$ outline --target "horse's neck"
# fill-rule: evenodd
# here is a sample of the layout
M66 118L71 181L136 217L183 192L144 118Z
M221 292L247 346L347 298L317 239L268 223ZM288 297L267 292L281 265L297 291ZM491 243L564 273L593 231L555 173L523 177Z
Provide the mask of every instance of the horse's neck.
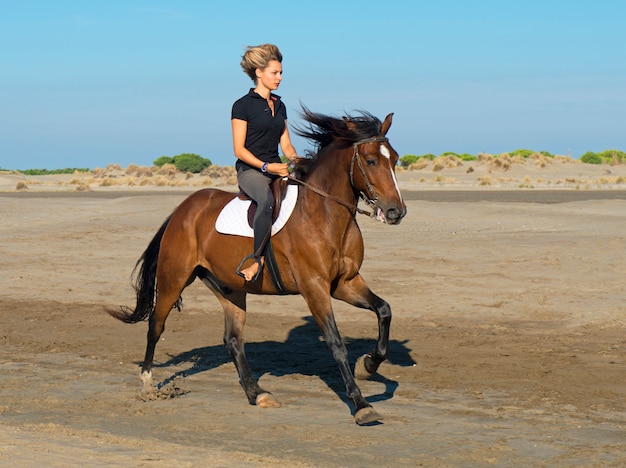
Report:
M307 181L311 185L329 194L342 200L346 203L356 205L357 200L350 182L350 178L349 174L350 168L350 160L349 155L336 152L327 151L325 155L319 156L325 160L320 160L317 166L311 173ZM350 150L347 149L342 151L348 152Z

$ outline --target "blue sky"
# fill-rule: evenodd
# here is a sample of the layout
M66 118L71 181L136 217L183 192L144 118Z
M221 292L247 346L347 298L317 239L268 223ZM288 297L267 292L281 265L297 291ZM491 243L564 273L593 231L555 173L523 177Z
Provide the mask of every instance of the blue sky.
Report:
M191 151L222 165L234 165L230 127L230 106L253 85L238 65L245 46L269 42L277 44L283 53L284 80L278 92L287 104L290 125L298 124L300 102L314 111L338 115L364 109L383 119L388 112L396 113L388 136L399 154L504 152L524 148L578 157L587 151L626 150L626 4L620 0L531 0L345 1L337 0L252 2L248 1L72 0L0 0L0 168L10 169L82 167L103 167L110 163L148 165L158 157ZM294 136L294 144L301 155L311 144Z

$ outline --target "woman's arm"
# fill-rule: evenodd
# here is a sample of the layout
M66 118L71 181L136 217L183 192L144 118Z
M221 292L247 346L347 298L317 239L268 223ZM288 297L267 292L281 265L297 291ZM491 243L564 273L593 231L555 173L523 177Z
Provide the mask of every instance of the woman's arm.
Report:
M291 161L295 160L297 157L297 153L291 142L289 133L288 129L287 120L285 120L285 128L281 136L280 141L280 146L283 154Z
M251 153L245 146L247 127L247 121L238 119L232 119L231 122L232 126L233 146L235 156L242 161L251 166L261 169L263 162Z

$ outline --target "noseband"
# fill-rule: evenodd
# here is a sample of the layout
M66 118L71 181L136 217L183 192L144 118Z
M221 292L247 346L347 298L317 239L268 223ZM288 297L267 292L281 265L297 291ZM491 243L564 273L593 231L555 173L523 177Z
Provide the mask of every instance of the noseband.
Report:
M360 198L364 200L374 211L374 214L380 208L377 203L378 202L378 198L367 176L361 160L358 147L363 144L375 142L386 142L389 140L385 137L373 137L371 138L363 139L358 141L353 144L353 155L350 168L350 182L353 188L354 186L354 167L356 163L364 179L369 195L367 195L361 190L359 194ZM374 216L375 214L370 215Z

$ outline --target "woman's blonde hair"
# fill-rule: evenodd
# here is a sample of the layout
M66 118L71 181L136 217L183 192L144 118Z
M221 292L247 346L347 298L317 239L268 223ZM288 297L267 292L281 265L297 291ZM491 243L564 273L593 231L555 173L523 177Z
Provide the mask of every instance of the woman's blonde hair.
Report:
M282 63L282 55L278 47L272 44L264 44L257 46L247 46L240 64L244 72L253 80L256 85L257 82L256 69L265 69L269 64L269 62L274 60Z

